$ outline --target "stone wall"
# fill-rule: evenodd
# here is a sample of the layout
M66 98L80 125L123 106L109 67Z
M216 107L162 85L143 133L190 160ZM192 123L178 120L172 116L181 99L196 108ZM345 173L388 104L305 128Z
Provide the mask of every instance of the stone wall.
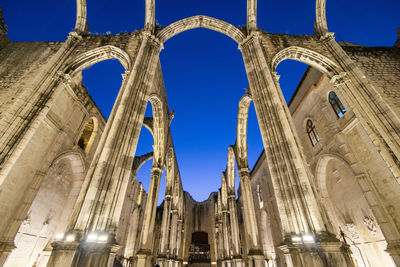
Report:
M9 111L12 105L17 104L21 104L27 99L24 99L25 95L34 88L39 73L43 73L50 59L57 51L60 47L62 43L34 42L17 42L15 43L9 43L7 46L0 50L0 62L2 62L0 69L0 119L3 117L5 112Z
M387 102L391 104L392 108L394 108L398 115L400 115L400 47L373 47L351 46L343 46L343 48L346 52L361 68L367 76L367 77L381 93Z
M217 261L216 249L215 228L215 212L214 208L217 196L216 197L217 193L211 193L208 199L202 202L197 202L191 197L189 193L185 192L184 194L185 208L185 223L184 230L185 228L184 247L184 261L188 263L189 257L189 248L192 241L192 233L197 232L206 232L208 235L208 239L210 246L210 253L212 263Z
M45 256L39 253L48 245L49 240L53 239L57 231L64 232L69 220L83 181L105 126L105 120L82 84L82 78L79 72L68 86L61 83L54 90L53 96L43 120L35 121L36 125L30 129L32 134L27 145L21 148L19 156L13 160L13 166L7 174L1 181L0 206L0 216L3 218L0 223L1 233L8 233L0 237L3 242L16 242L17 248L9 258L9 265L18 262L23 265L32 264ZM62 42L49 43L43 42L9 42L0 52L0 59L2 63L0 69L0 119L17 113L20 108L24 107L29 98L33 94L39 80L46 75L54 55L61 48ZM90 148L84 151L78 144L80 137L89 119L95 120L96 130L91 134ZM59 160L66 158L61 173L66 172L65 179L56 179L60 173L53 174ZM28 252L32 254L31 258L24 257ZM64 186L66 190L59 190L58 186ZM50 202L55 205L45 205ZM16 233L18 238L13 240Z

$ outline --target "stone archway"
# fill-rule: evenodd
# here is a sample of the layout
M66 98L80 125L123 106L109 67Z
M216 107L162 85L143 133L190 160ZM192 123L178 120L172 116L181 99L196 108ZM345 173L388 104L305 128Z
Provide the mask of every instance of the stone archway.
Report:
M163 43L174 36L185 31L197 28L203 28L211 30L222 33L231 38L239 44L245 39L245 35L237 28L231 24L221 20L207 16L202 15L199 15L187 18L186 18L173 23L164 28L157 33L156 37Z
M84 178L85 170L85 165L82 155L78 152L66 152L57 157L53 162L46 174L30 207L27 215L25 219L22 223L15 238L16 249L9 256L5 266L46 266L49 256L49 243L54 239L60 238L57 235L65 231L72 213L73 208L79 193Z
M375 217L356 179L357 179L350 165L339 156L332 154L325 154L319 160L316 169L316 176L318 189L320 192L322 200L332 224L333 232L341 239L340 229L346 234L346 241L350 246L354 258L358 266L376 266L380 265L391 266L396 266L389 254L385 251L387 244Z
M302 62L311 66L317 69L321 72L325 74L330 78L339 73L338 71L339 69L335 63L331 60L325 56L321 55L321 54L306 48L295 46L290 46L276 53L272 60L271 67L272 71L275 72L277 67L279 63L285 60L290 59Z
M70 75L71 77L78 72L91 66L99 62L109 59L113 58L117 59L126 70L130 69L132 65L131 60L129 56L126 52L119 48L112 45L106 45L91 50L77 56L72 59L66 63L64 69L64 73Z

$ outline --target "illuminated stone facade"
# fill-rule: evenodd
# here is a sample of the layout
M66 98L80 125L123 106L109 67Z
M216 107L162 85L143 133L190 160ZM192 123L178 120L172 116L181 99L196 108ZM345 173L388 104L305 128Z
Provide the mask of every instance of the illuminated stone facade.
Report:
M224 21L201 15L183 19L163 28L155 27L155 0L146 0L145 28L141 30L105 36L89 34L86 18L86 0L77 0L77 19L75 28L64 42L11 42L6 35L7 28L1 15L0 18L0 266L155 266L281 266L400 266L399 202L400 188L400 139L399 100L400 54L399 41L391 48L370 48L337 42L325 23L325 0L316 0L315 35L268 34L257 27L257 6L255 0L247 0L247 23L245 28L238 28ZM220 191L211 194L208 200L198 203L183 191L180 174L169 126L173 117L167 101L158 55L168 39L182 32L200 27L223 33L236 41L242 54L250 87L238 104L236 140L227 149L227 166L222 175ZM104 60L118 59L125 70L120 91L107 123L82 84L82 70ZM288 107L283 99L276 70L277 65L288 58L311 65ZM247 118L250 101L254 101L264 147L264 152L253 170L249 169L247 157ZM149 128L154 140L153 152L145 155L134 155L142 126ZM149 159L153 160L150 187L143 189L136 176L141 166ZM166 190L163 204L157 207L161 173L166 170ZM240 191L235 193L235 167L239 173ZM152 108L153 118L144 117L148 101Z

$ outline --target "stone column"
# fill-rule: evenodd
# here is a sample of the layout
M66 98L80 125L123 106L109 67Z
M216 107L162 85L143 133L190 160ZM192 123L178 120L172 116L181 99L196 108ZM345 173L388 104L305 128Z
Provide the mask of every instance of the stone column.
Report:
M231 262L230 243L230 238L229 228L228 211L227 209L223 209L222 212L222 220L223 248L223 254L224 266L229 267L231 266Z
M232 242L232 252L233 266L238 267L242 266L242 257L240 253L240 245L239 230L239 226L237 214L236 198L236 194L232 194L228 196L228 204L230 216L230 234Z
M222 264L223 256L223 252L222 231L221 220L217 218L218 222L216 224L216 236L217 256L217 260L218 266L221 266Z
M251 190L250 179L250 170L247 168L243 168L238 170L240 179L240 185L242 197L243 205L243 215L245 231L247 237L248 257L250 261L254 262L255 266L262 266L264 258L261 247L261 243L258 237L258 227L256 219L255 209Z
M273 76L262 47L260 33L254 32L247 37L240 45L243 57L260 128L263 140L268 166L271 174L273 186L283 231L284 243L302 250L299 256L306 266L323 266L323 261L326 257L345 266L352 266L348 254L341 249L342 245L333 235L328 233L323 223L322 217L310 184L311 176L303 153L302 153L291 116L282 94L276 85L277 80ZM245 207L252 201L250 187L249 172L239 170L241 177L241 183L244 202L244 211L246 228L250 235L250 248L257 251L258 255L262 255L257 238L257 225L253 216L247 218L246 213L254 213L254 207ZM312 252L312 244L318 244L320 251L317 255ZM298 256L293 248L290 252L294 259ZM295 241L300 243L294 245Z
M176 259L177 251L177 238L178 232L177 234L178 228L178 211L177 209L173 209L172 211L171 226L170 234L169 251L169 260L173 260Z
M69 226L70 230L62 241L53 243L54 250L48 266L64 267L72 264L83 265L92 260L91 247L102 248L100 251L102 260L99 267L106 265L112 254L116 242L115 237L115 232L118 225L131 171L137 143L143 120L147 102L146 95L153 83L155 71L159 61L159 55L162 45L150 34L142 32L140 45L133 68L127 72L112 112L100 141L76 204ZM152 180L159 180L161 169L154 168L152 174ZM151 194L148 201L148 206L152 205ZM149 192L153 194L158 193L158 185L157 192ZM143 231L150 232L148 228Z
M160 244L157 262L161 267L166 266L168 244L169 244L168 239L169 235L170 223L171 203L172 203L171 199L171 195L166 194L165 197L164 201L163 214L161 228L161 235Z
M177 240L175 262L175 266L178 267L182 266L183 264L183 258L181 258L182 253L181 252L182 248L183 249L182 243L183 245L183 224L183 220L182 219L178 219L177 222Z
M155 220L157 206L159 187L162 169L157 167L153 167L151 171L151 178L148 196L145 209L144 216L142 224L142 229L140 241L139 250L137 254L138 260L136 266L150 266L150 263L152 255L152 249Z

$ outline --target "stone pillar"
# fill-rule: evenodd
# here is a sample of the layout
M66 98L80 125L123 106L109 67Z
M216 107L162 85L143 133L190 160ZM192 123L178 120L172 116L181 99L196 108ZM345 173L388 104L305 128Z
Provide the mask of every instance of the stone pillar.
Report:
M127 72L115 104L100 141L73 212L69 226L70 232L66 234L64 240L54 243L55 248L51 256L49 266L66 267L75 264L83 267L91 257L92 249L100 246L105 248L95 253L103 253L102 258L110 258L112 250L115 244L115 232L118 225L131 171L137 143L143 120L147 102L146 95L153 83L155 71L159 61L159 55L162 45L147 32L143 32L141 36L141 42L133 68ZM151 179L157 181L157 192L150 192L148 200L148 206L152 206L151 194L158 193L158 185L161 173L160 169L154 168ZM148 228L143 231L153 232ZM79 244L74 248L71 244Z
M223 209L222 212L222 216L223 244L223 257L225 266L230 266L231 255L230 250L230 240L229 225L228 214L228 210ZM229 260L229 264L228 262Z
M240 185L243 202L243 214L245 230L247 237L248 257L250 261L254 262L255 266L262 266L263 255L261 247L261 243L258 237L258 227L256 219L255 209L251 190L250 177L250 170L247 168L243 168L238 170L240 178Z
M176 259L177 251L177 247L178 223L178 219L179 213L178 215L178 210L174 209L172 210L171 227L170 235L169 250L169 259Z
M182 245L183 243L183 221L182 219L178 219L177 222L177 235L176 256L175 255L176 262L175 260L176 265L174 266L179 267L183 265L183 258L181 258L182 253L180 251L184 249Z
M165 197L164 201L163 214L161 228L161 235L160 244L157 262L161 266L166 266L167 255L167 251L169 242L168 238L169 236L170 223L171 203L172 203L171 199L171 195L166 194Z
M240 250L240 249L239 226L237 214L236 198L236 194L232 194L228 196L228 204L230 216L230 234L232 242L232 252L233 266L238 267L242 266L241 261L242 255L241 257Z
M262 46L260 33L254 32L247 37L239 46L242 53L259 124L265 149L266 157L271 176L282 228L285 237L282 241L291 246L294 241L309 242L319 246L320 250L315 255L311 246L305 246L300 255L301 259L312 258L316 259L305 266L323 266L323 259L329 258L333 261L348 264L340 266L351 266L347 252L337 247L338 240L328 233L323 223L322 217L310 184L311 178L304 155L301 150L295 128L289 111L282 94L276 84L278 82L272 74ZM262 255L257 238L257 225L255 221L255 216L246 216L246 213L250 214L254 211L254 207L246 207L252 200L248 170L244 171L239 170L243 195L245 226L249 235L249 248L257 251L257 255ZM338 248L333 252L332 247ZM254 253L250 251L250 256Z
M137 266L149 266L151 260L152 254L153 235L154 231L156 211L157 207L158 196L160 180L162 172L162 169L157 167L153 167L151 171L151 178L148 197L146 203L146 205L142 225L142 229L140 241L139 250L137 254L138 258ZM147 260L144 263L143 259Z
M221 222L221 220L217 218L218 222L216 224L216 243L217 249L216 247L217 253L217 260L218 266L221 266L221 262L223 259L223 244L222 240L223 236Z

